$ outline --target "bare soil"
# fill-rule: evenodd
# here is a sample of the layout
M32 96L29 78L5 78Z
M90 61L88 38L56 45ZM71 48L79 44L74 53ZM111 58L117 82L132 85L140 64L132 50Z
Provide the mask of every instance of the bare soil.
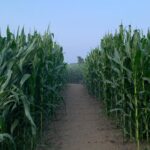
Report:
M69 84L65 92L64 96L66 104L66 112L62 111L57 120L53 121L49 127L44 134L42 141L37 150L135 150L136 148L135 143L127 143L123 142L123 136L121 130L117 128L111 119L107 117L103 110L103 105L94 98L90 96L84 86L80 84Z

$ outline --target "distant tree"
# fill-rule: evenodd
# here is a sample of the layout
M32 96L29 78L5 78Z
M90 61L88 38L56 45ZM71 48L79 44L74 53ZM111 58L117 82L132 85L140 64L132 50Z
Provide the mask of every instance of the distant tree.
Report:
M78 61L78 64L80 64L84 63L84 59L80 56L77 57Z

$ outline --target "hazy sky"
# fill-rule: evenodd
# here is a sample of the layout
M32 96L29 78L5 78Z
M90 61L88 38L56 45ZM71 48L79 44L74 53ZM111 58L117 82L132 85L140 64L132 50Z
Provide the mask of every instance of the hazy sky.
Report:
M114 32L118 27L121 22L127 27L130 23L133 27L137 27L146 31L150 25L150 0L0 0L0 27L3 32L8 24L14 33L18 26L24 26L27 31L32 31L36 29L42 33L46 30L47 26L50 25L50 29L55 35L55 39L59 44L63 46L64 50L65 57L65 61L70 62L77 62L77 56L85 57L91 49L96 47L99 43L102 36L109 31Z

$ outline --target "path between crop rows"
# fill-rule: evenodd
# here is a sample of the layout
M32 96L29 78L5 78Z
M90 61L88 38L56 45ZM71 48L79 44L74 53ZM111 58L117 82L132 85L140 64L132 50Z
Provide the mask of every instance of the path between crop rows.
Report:
M46 150L132 150L136 149L134 144L128 143L127 144L123 143L123 137L121 132L110 119L106 116L102 110L102 107L99 102L98 102L92 97L88 94L84 86L80 84L69 84L65 92L66 112L66 114L56 121L54 121L50 128L53 128L53 130L49 129L45 134L46 141L45 139L44 143L48 145L50 144L53 148L46 148ZM39 150L45 150L44 147Z

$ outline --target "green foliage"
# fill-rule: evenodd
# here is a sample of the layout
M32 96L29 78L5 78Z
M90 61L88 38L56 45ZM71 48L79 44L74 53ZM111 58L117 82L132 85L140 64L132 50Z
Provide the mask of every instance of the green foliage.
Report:
M84 64L83 63L79 64L80 63L76 63L72 64L68 64L67 67L67 81L70 83L82 83L83 79L83 70Z
M19 29L16 36L12 33L8 26L6 33L6 37L2 37L0 34L0 149L7 150L12 150L13 148L17 150L33 150L36 146L36 142L38 138L39 134L42 134L43 126L43 122L52 118L57 108L63 101L62 97L60 96L60 92L63 87L64 83L64 78L66 67L64 60L62 49L58 44L53 41L53 35L47 30L44 35L39 34L36 30L33 34L26 35L23 28L19 33Z
M116 118L123 131L124 136L130 139L136 139L137 145L137 149L139 149L139 140L145 140L149 141L150 133L150 100L149 102L150 94L150 56L150 34L149 30L146 37L143 33L139 30L132 31L129 25L129 29L125 29L121 24L119 30L119 31L114 34L109 34L105 35L101 41L101 49L97 48L92 51L87 57L85 61L85 72L84 70L85 81L88 89L91 94L95 95L99 98L104 102L107 114Z
M78 61L78 64L83 64L84 63L84 59L80 56L77 57Z

